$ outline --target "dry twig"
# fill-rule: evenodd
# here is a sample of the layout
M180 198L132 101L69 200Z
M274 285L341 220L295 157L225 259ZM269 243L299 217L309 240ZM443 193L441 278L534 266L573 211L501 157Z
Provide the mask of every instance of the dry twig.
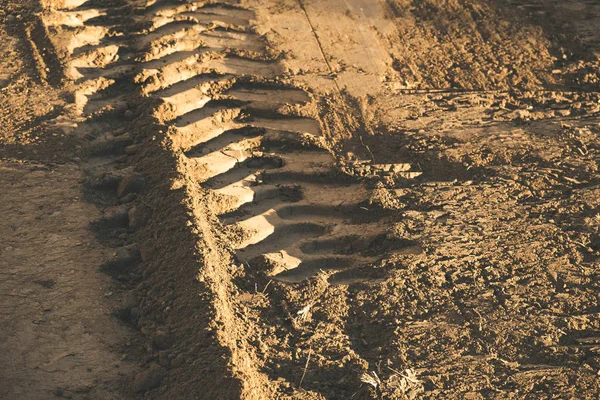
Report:
M306 362L302 376L298 386L299 390L300 389L306 374L309 363L312 353L312 345L309 349L309 354L308 354Z

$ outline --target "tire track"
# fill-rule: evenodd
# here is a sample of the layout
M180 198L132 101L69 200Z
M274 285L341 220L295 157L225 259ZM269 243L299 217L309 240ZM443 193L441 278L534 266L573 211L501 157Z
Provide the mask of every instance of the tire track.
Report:
M157 112L168 126L175 149L183 151L192 177L217 195L220 203L216 210L241 262L268 267L269 274L287 282L298 282L324 270L344 270L374 262L389 253L412 254L420 252L419 245L389 235L390 222L382 215L368 211L370 191L363 185L339 174L334 157L327 151L318 120L306 116L315 102L309 93L280 83L286 72L269 51L267 43L251 30L252 12L226 3L195 2L184 4L157 1L146 7L144 1L117 2L112 8L97 8L91 1L72 3L65 10L53 11L44 16L45 24L54 30L53 40L61 46L59 52L66 53L66 73L76 84L75 103L81 116L86 117L105 111L126 113L128 93L118 89L131 79L143 95L162 101ZM411 165L376 165L389 173L415 175L407 171ZM132 23L142 30L129 32L119 24ZM119 131L108 134L108 140L118 140ZM118 17L132 12L132 18Z
M308 93L276 82L285 72L269 53L266 42L251 32L248 22L253 16L246 10L212 5L198 8L194 5L160 9L160 22L153 22L153 26L162 25L143 41L145 52L137 59L148 60L135 78L147 95L163 100L171 111L169 117L174 145L184 151L192 176L219 196L221 206L216 211L233 242L237 257L241 262L269 269L269 274L287 282L298 282L320 271L349 269L375 261L388 251L411 253L420 251L417 245L387 238L387 225L378 217L373 218L364 211L370 192L361 185L338 176L334 158L325 150L318 120L287 111L302 108L313 101ZM375 256L368 250L377 242L388 241ZM206 14L216 19L207 23Z
M241 382L244 393L262 393L261 398L269 397L265 374L259 371L262 362L250 342L253 333L246 330L249 318L239 315L236 287L228 263L231 258L255 275L265 275L285 283L298 283L323 271L330 271L330 285L365 280L360 269L393 254L420 254L420 245L392 234L394 215L373 205L371 189L363 182L342 172L328 148L317 113L318 101L310 93L288 83L285 69L263 39L252 28L253 13L227 2L119 1L67 1L62 8L44 14L43 21L62 61L65 75L73 82L74 104L70 117L56 122L71 128L85 122L95 130L93 145L105 151L95 153L94 174L118 175L117 182L100 182L114 189L118 185L119 198L130 194L123 188L140 181L130 177L132 167L117 166L128 155L138 154L140 145L132 132L156 129L177 161L194 226L198 233L198 251L204 257L199 278L211 291L219 343L228 349L232 372ZM407 178L416 176L409 164L353 165L353 174L367 177L376 173ZM125 265L147 261L135 246L127 245L115 252L120 258L110 265L119 279L142 280L145 272L123 278ZM132 220L120 207L107 213L107 220ZM136 314L152 309L144 296ZM138 109L149 104L151 118Z

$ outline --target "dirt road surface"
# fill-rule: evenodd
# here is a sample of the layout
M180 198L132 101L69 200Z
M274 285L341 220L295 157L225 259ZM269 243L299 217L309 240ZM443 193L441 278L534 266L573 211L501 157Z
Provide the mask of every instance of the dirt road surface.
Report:
M3 389L12 396L92 398L195 399L496 399L597 398L600 394L599 252L600 48L600 5L597 1L435 0L42 0L18 4L3 0L3 58L0 64L3 226L1 235L2 350L10 359L2 368Z

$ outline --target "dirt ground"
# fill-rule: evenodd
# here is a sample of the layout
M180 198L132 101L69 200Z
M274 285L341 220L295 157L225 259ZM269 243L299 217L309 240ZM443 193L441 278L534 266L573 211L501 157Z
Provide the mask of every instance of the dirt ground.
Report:
M0 211L2 218L0 225L0 299L0 348L4 361L0 366L0 399L48 399L52 398L111 399L127 398L123 389L128 377L138 370L129 356L133 333L112 315L112 298L118 296L109 277L98 270L113 250L100 245L89 228L90 221L101 216L97 208L84 200L81 184L86 177L75 155L71 141L45 129L42 123L55 117L55 109L64 105L61 92L43 84L33 64L26 36L20 36L22 26L16 25L15 15L26 20L30 7L2 2L0 17L3 25L0 31L0 40L3 44L0 59L0 126Z
M0 67L1 206L4 217L0 248L2 272L2 349L10 361L0 369L6 396L94 398L205 399L438 399L591 399L600 397L600 343L598 265L600 246L600 139L600 5L597 1L369 0L48 0L19 3L3 0L0 15L4 45Z
M0 373L3 377L0 392L2 398L46 399L56 397L96 398L117 399L122 398L116 384L135 368L128 360L123 346L131 334L112 318L106 298L112 296L110 280L97 271L98 263L105 255L106 250L99 246L87 228L90 216L98 212L82 200L80 189L81 170L72 165L50 166L46 164L6 162L2 166L2 190L1 199L3 220L2 239L2 317L1 346L4 357Z

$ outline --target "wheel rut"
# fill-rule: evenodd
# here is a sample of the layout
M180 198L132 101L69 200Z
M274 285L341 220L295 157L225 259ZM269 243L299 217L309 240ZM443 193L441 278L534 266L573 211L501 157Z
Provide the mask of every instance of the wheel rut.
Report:
M330 148L319 115L320 99L305 89L292 85L285 68L268 44L252 27L253 12L236 6L233 2L188 2L128 0L102 1L66 1L59 9L45 12L43 21L63 63L63 73L72 81L74 101L69 119L57 120L67 130L85 122L103 133L93 138L107 153L96 152L97 171L107 171L123 160L123 154L135 154L139 147L129 130L139 132L147 125L161 128L153 138L164 142L177 160L180 180L197 197L190 199L187 206L203 218L192 227L203 239L199 252L206 258L226 258L255 276L262 276L286 284L297 284L326 271L331 285L370 280L364 268L389 256L422 253L419 244L397 236L393 228L399 216L374 204L368 180L346 174ZM227 291L233 292L230 275L223 279L217 270L207 273L212 280L224 285L213 291L217 301L231 308L220 317L227 332L241 330L232 300L227 298ZM383 174L409 178L418 174L410 171L410 165L372 165ZM232 353L231 360L252 360L255 355L244 354L230 338L223 338ZM369 176L369 167L357 164L354 168ZM241 384L261 386L250 378ZM150 114L137 111L146 107L151 108ZM111 124L102 121L113 116ZM135 256L136 263L145 258Z
M309 92L285 84L285 70L270 50L266 41L251 29L252 12L227 3L119 2L120 6L103 9L94 7L95 2L88 1L75 8L53 12L46 17L47 25L56 29L56 39L70 56L65 67L67 74L78 86L76 93L77 104L83 117L108 109L124 108L130 94L119 90L118 85L133 84L142 96L155 99L176 151L183 151L190 177L220 198L215 210L224 231L228 233L237 258L252 268L267 268L269 275L286 282L299 282L323 270L349 269L376 261L388 253L418 251L416 246L400 246L388 232L392 222L383 214L368 209L370 191L362 183L344 176L336 166L336 160L327 150L318 119L314 115L315 100ZM383 253L368 252L371 244L387 238L390 244ZM117 18L127 10L133 15L128 18ZM126 24L138 27L138 31L127 31Z
M351 268L378 260L381 255L367 255L370 244L387 233L386 223L380 217L365 224L358 215L366 213L362 205L368 203L369 191L361 184L340 177L333 157L325 148L318 121L297 112L314 100L308 92L276 82L285 72L269 53L266 43L238 19L252 19L251 13L237 9L224 9L237 19L236 24L223 29L222 17L205 25L198 21L179 22L190 13L162 10L176 21L162 27L177 25L162 34L167 35L169 45L160 48L169 55L159 60L162 64L151 64L138 75L149 95L160 98L171 107L171 126L175 143L184 151L192 176L203 186L216 193L222 201L215 211L225 231L229 232L237 259L253 268L267 268L269 275L286 282L299 282L323 270L338 270ZM165 36L159 36L152 43L165 43ZM140 58L149 59L156 52L150 51ZM391 251L404 249L390 246ZM169 74L175 68L180 74ZM203 13L199 7L194 13ZM197 62L189 63L190 57Z

